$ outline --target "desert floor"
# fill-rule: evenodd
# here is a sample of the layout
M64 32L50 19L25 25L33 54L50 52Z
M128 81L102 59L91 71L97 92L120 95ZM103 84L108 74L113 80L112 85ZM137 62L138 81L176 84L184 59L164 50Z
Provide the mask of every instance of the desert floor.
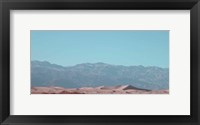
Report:
M31 94L169 94L169 90L149 90L141 89L128 85L123 85L119 86L112 86L108 87L104 86L95 87L91 87L73 88L67 88L51 86L52 87L32 87L31 90Z

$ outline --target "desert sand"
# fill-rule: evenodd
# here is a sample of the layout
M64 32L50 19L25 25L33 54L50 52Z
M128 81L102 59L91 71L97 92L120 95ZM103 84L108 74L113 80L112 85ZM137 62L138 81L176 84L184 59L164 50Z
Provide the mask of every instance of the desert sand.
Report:
M130 85L120 85L118 86L108 86L91 87L73 88L67 88L51 86L52 87L32 87L31 90L31 94L169 94L169 90L149 90L137 88Z

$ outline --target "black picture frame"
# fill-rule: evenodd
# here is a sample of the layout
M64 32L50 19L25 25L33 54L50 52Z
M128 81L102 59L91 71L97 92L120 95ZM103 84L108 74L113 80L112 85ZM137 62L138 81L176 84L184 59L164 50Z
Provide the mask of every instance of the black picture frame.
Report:
M76 125L83 124L118 124L151 125L179 125L177 124L186 125L200 125L200 90L199 79L200 81L199 72L199 60L200 46L199 42L200 34L200 4L199 0L1 0L0 3L0 123L3 125L13 124L19 125L34 124L78 124ZM190 44L190 60L191 95L190 99L191 109L191 115L186 116L176 115L164 115L160 116L158 115L150 116L146 115L138 116L133 116L129 115L123 116L116 115L92 116L87 115L83 116L41 116L37 115L32 116L18 115L10 115L10 10L64 10L74 10L78 9L79 10L159 10L190 10L190 37L191 35Z

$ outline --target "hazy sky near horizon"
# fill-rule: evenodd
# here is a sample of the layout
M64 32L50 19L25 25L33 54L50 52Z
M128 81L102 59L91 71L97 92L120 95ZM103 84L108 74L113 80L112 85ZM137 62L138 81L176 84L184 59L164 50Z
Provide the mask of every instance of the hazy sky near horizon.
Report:
M95 31L87 30L65 30L61 31L49 30L31 30L31 60L48 61L52 63L64 66L70 66L83 63L95 63L100 62L117 65L123 65L127 66L134 65L153 66L157 66L167 68L169 67L169 31L161 31L151 30L153 31L146 30L142 31L136 30L93 30Z

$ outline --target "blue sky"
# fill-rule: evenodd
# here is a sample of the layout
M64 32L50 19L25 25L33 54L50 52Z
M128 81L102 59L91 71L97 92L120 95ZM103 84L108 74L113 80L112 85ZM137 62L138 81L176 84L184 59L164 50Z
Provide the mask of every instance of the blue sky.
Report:
M169 31L153 31L144 30L146 31L132 30L98 30L91 31L89 30L66 30L61 31L47 30L32 30L31 33L31 60L48 61L55 64L66 66L70 66L82 63L95 63L100 62L117 65L123 65L127 66L134 65L153 66L157 66L167 68L169 67Z

